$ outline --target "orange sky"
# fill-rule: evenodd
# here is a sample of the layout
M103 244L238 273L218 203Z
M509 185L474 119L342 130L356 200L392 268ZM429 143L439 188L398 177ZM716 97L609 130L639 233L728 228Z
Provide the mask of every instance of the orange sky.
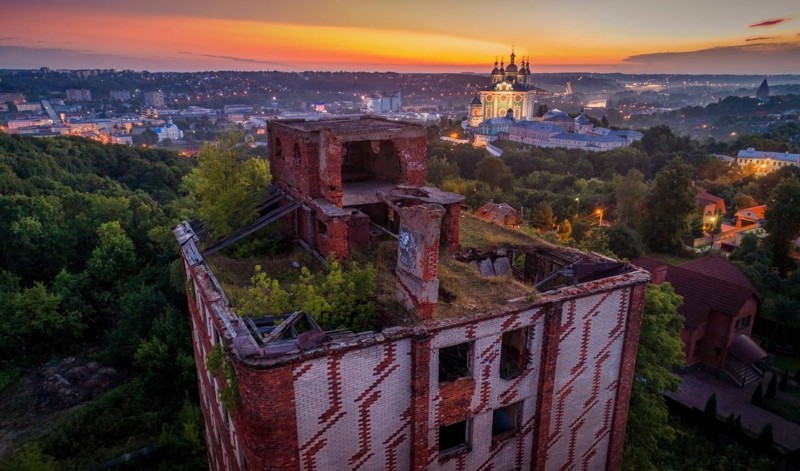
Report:
M11 63L22 59L76 62L73 68L112 65L116 68L147 68L155 70L233 69L242 70L327 70L484 71L497 55L508 55L513 43L519 56L530 56L534 71L577 70L646 71L647 65L629 57L657 53L682 53L724 47L747 50L751 56L764 58L775 73L800 71L800 58L792 62L792 52L800 52L800 22L795 21L796 0L773 0L767 5L755 5L737 0L728 0L724 14L715 8L696 6L689 0L674 0L666 9L663 2L620 0L601 7L581 0L564 0L560 2L534 2L522 10L517 2L478 3L472 8L468 2L407 0L403 2L326 0L252 2L240 0L222 9L219 2L174 0L169 2L142 1L124 6L91 0L21 2L0 0L0 6L6 18L0 37L0 48L10 48L0 55L0 67L31 66ZM779 52L764 53L753 44L781 44ZM784 20L767 26L749 26L775 17Z

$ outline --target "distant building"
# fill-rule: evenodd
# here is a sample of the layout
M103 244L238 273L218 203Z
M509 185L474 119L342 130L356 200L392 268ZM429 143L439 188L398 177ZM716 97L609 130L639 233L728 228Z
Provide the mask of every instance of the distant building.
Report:
M8 93L0 93L0 103L13 102L11 103L22 102L26 101L24 94L15 92Z
M401 92L398 91L391 95L378 95L371 97L367 100L367 113L395 113L401 111L402 103Z
M518 228L522 221L519 213L512 207L506 203L499 203L489 202L482 206L475 212L475 216L481 219L514 229Z
M530 63L523 58L520 65L516 65L516 57L513 50L507 67L502 59L499 64L495 60L495 66L490 75L490 84L487 88L476 93L468 105L468 119L462 123L462 128L467 132L474 146L484 146L496 140L507 140L542 147L574 148L592 151L603 151L627 146L641 138L643 134L633 131L614 131L603 128L595 128L591 120L582 113L574 119L562 111L555 109L550 111L540 119L534 117L535 98L537 93L531 78Z
M40 103L21 102L16 104L15 106L18 112L36 112L41 111L42 108Z
M249 105L239 104L234 104L230 105L225 105L223 110L225 114L232 114L251 113L253 110L253 106Z
M110 143L115 144L129 145L133 145L132 135L128 134L110 134Z
M724 199L704 191L697 195L696 200L697 212L702 219L703 225L703 230L712 230L719 221L720 223L720 218L726 213L726 209Z
M751 147L751 148L740 150L737 154L736 161L740 166L751 165L755 165L756 174L760 176L789 165L800 166L800 154L793 154L786 152L782 153L778 152L764 151L758 151Z
M126 90L114 90L110 92L110 99L120 101L126 101L131 99L131 95L130 91Z
M159 142L161 142L167 139L173 140L178 140L183 139L184 135L182 131L177 126L173 124L171 117L164 126L157 127L152 130L157 134Z
M591 151L606 151L626 147L642 138L642 134L636 131L626 130L612 130L604 128L595 128L590 119L583 112L575 118L570 118L565 112L555 109L545 114L540 121L521 121L509 127L508 132L508 140L515 142L546 148L562 148L579 149Z
M531 120L534 116L535 97L536 93L530 75L530 63L523 59L519 66L515 63L516 55L512 49L509 65L506 67L503 59L499 64L495 61L494 68L491 73L489 86L478 92L469 104L467 131L476 128L483 122L495 118L512 118L516 120Z
M756 98L763 100L765 100L769 97L769 93L770 93L766 77L764 79L758 88L756 92Z
M153 92L147 92L143 93L144 105L147 108L165 108L165 97L163 91L157 91Z
M66 92L66 99L74 102L91 101L92 99L90 90L84 89L67 89Z

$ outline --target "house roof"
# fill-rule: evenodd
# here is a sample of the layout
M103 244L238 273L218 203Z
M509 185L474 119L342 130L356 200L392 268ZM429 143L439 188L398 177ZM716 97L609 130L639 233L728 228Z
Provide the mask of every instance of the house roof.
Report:
M753 148L739 150L737 154L737 158L762 159L771 159L788 162L796 164L800 163L800 154L794 154L786 152L782 153L780 152L762 151L758 151Z
M515 218L519 221L521 221L519 214L513 207L505 203L499 203L489 202L478 209L475 213L476 216L482 219L502 224L504 224L506 216L511 216Z
M707 205L712 204L719 208L722 212L726 211L724 199L715 195L709 193L704 191L698 194L696 198L699 204L703 205L703 206Z
M748 219L757 221L765 218L766 205L756 206L742 209L736 212L736 217Z
M735 316L752 297L760 299L757 290L735 266L717 256L707 256L679 266L669 264L647 257L642 257L633 261L633 264L654 273L658 267L667 266L665 281L670 283L678 294L685 299L679 311L684 317L684 324L689 330L694 330L704 322L712 309L729 316Z
M681 265L681 268L687 269L738 285L743 288L753 291L759 298L760 296L756 288L743 272L732 263L720 256L716 255L709 255L691 261Z

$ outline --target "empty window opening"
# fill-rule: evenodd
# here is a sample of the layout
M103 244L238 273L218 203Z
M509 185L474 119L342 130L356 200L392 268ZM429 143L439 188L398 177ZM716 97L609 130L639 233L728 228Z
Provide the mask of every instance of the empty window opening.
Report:
M472 347L472 343L469 342L439 349L439 382L449 382L463 377L470 376L470 362Z
M694 356L699 356L702 352L703 344L703 340L701 339L702 340L697 340L694 346Z
M368 141L360 141L346 142L344 146L344 153L341 170L343 183L376 180L382 180L394 183L400 183L402 175L402 165L397 155L397 151L393 142L387 140L381 141Z
M276 138L275 141L275 156L277 157L281 157L282 155L282 146L280 138Z
M492 432L492 437L495 441L505 439L511 437L519 431L522 417L522 401L497 409L493 411Z
M469 419L449 425L439 427L439 453L445 453L455 451L460 449L467 448L469 444Z
M529 328L525 327L503 333L502 339L500 363L500 378L507 380L512 379L518 376L526 368L528 361L528 351L527 347L528 329Z

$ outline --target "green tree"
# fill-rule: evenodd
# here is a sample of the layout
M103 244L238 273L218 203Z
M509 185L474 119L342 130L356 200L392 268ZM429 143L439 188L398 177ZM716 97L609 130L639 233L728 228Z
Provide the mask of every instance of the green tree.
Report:
M92 252L87 264L87 270L91 278L105 284L112 284L125 274L133 272L136 256L133 243L121 227L119 221L112 221L101 225L97 231L99 238L99 244Z
M507 192L512 191L514 186L514 179L510 169L501 159L495 157L489 156L480 161L477 165L475 171L475 178L487 184L492 188L499 188Z
M647 194L647 187L644 181L644 175L638 170L632 169L623 177L615 177L616 187L615 192L617 220L634 229L638 228L641 220L642 208L644 202Z
M248 158L247 147L240 145L241 137L240 133L228 133L217 143L205 143L197 157L199 164L192 172L184 178L184 187L189 191L189 198L196 210L198 215L209 227L214 237L221 237L252 222L257 216L256 206L262 201L271 178L269 162L259 157Z
M750 195L741 193L739 193L734 196L734 206L737 211L739 210L756 206L756 202L754 198Z
M555 223L555 221L552 206L545 201L541 201L533 208L532 215L532 222L536 228L550 231Z
M459 167L454 163L449 162L446 158L441 158L433 156L427 161L427 181L437 186L441 185L442 182L448 178L455 178L459 176Z
M782 180L773 190L770 195L765 216L764 228L768 234L766 241L767 247L773 252L773 261L783 276L794 264L790 256L795 239L800 233L800 179L793 177Z
M0 463L0 471L54 471L56 468L55 460L50 456L44 454L41 448L37 444L32 444L21 447Z
M675 158L667 166L656 174L655 183L646 200L642 230L643 239L650 249L660 251L670 251L682 247L682 239L689 229L690 216L695 208L695 202L694 193L691 188L692 176L692 168L679 158Z
M657 470L657 463L668 455L668 446L675 437L675 431L669 423L669 414L663 394L668 391L676 391L680 383L680 378L673 373L671 369L681 367L684 363L683 344L679 335L683 324L683 318L677 311L682 302L681 296L677 295L669 283L658 285L648 285L636 362L635 377L631 397L623 460L623 468L627 470Z
M643 253L642 243L641 238L637 232L633 230L623 223L618 223L613 225L607 230L608 236L608 247L617 257L632 260L640 257Z

